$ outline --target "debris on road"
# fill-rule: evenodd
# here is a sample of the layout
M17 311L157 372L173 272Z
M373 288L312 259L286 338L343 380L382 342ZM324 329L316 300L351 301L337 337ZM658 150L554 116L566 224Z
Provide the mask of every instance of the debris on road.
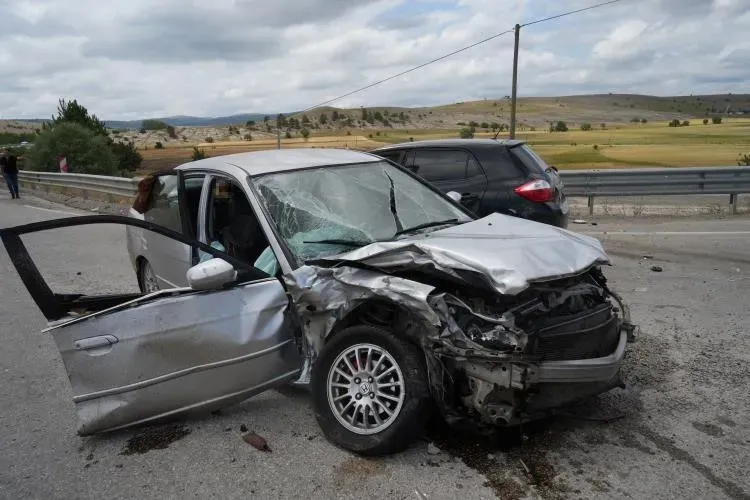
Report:
M261 451L268 452L272 451L268 445L266 440L262 437L256 434L253 430L242 435L242 439L247 443L257 449Z
M647 255L643 255L642 258L644 260L650 260L654 258L653 255L651 255L645 254Z
M654 272L661 272L663 271L662 267L654 265L654 266L651 267L651 271Z
M245 424L241 424L240 427L240 432L244 433L248 432L248 429L246 425Z
M575 219L571 221L571 222L575 224L585 224L589 223L585 220L581 219Z
M530 469L528 467L523 460L524 459L519 459L520 464L521 464L524 469L526 473L526 474L530 475L531 473Z
M164 449L168 448L170 444L183 438L192 432L182 424L173 424L145 429L129 439L126 448L119 454L124 455L142 454L155 449Z

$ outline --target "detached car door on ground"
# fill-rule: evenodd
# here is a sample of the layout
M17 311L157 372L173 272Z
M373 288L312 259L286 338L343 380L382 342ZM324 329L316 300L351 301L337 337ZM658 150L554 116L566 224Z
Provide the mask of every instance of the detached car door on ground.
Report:
M289 300L280 281L232 257L168 229L131 218L115 216L95 216L61 219L0 230L0 236L24 284L50 324L46 331L54 338L69 377L79 418L79 433L83 435L124 427L197 409L207 410L238 402L298 376L302 365L289 312ZM216 257L191 269L187 276L193 288L178 288L150 293L106 293L94 295L87 290L58 290L71 284L66 280L44 280L23 239L39 231L70 230L89 224L114 225L122 230L128 225L157 235L168 243L200 250Z

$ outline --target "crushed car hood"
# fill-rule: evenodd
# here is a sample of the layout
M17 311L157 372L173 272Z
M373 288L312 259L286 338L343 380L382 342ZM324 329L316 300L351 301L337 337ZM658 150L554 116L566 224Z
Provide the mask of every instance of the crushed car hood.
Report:
M502 294L516 294L527 288L530 283L557 279L582 273L594 265L608 264L609 260L600 242L595 238L544 224L500 214L492 214L481 219L455 226L398 240L373 243L350 252L317 259L316 264L329 265L357 263L385 271L419 270L490 287Z

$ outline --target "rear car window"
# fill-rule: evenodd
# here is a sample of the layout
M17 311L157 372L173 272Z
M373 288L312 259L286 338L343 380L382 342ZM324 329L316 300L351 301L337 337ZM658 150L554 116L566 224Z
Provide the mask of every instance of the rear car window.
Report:
M514 147L510 149L511 154L525 166L530 173L545 173L550 167L530 148L527 145L523 144L522 145Z
M417 150L413 156L412 165L416 170L417 174L431 181L436 181L458 179L463 179L467 177L467 166L469 155L466 151L458 150L436 149L434 150Z

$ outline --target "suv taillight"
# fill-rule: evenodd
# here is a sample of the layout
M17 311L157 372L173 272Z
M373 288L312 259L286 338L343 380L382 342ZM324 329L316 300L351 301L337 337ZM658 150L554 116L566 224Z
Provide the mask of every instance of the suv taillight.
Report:
M514 191L522 197L533 202L541 203L554 201L554 189L547 180L533 180L515 188Z

